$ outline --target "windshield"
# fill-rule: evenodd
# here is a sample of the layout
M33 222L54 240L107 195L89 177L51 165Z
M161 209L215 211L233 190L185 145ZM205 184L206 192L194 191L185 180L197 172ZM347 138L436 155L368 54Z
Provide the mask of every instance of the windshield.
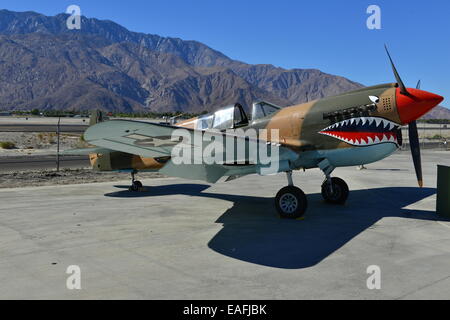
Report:
M252 120L254 120L265 117L276 112L282 108L280 107L275 105L267 102L262 101L262 102L255 103L253 104L252 115Z

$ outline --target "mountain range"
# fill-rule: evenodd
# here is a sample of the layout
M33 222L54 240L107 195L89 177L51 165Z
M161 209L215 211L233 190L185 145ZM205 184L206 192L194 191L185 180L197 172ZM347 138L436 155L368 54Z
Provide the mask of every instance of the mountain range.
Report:
M430 119L450 119L450 109L441 106L437 106L428 113L421 118L426 120Z
M68 14L60 14L52 17L33 12L16 12L0 9L0 110L27 110L35 108L42 110L87 110L95 108L116 112L165 112L172 111L195 112L210 111L222 106L239 102L248 108L254 100L265 100L283 106L304 102L360 88L362 85L340 76L328 74L316 69L283 69L269 64L253 65L234 60L200 42L133 32L111 21L82 17L81 30L68 30L66 23Z
M15 12L0 9L0 109L61 109L82 110L98 108L108 111L123 112L150 111L160 112L171 111L199 112L238 102L248 106L255 100L267 100L279 105L284 106L327 96L358 88L362 85L341 77L328 74L312 69L297 69L287 70L269 65L252 65L231 59L219 52L199 42L132 32L114 22L82 17L81 30L68 30L66 26L67 14L61 14L51 17L33 12Z

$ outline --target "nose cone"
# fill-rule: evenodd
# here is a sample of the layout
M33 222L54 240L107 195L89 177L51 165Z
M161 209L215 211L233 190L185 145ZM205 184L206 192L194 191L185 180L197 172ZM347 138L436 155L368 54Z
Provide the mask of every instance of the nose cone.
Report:
M397 110L399 114L402 124L407 124L419 118L428 112L437 105L445 99L443 97L426 91L416 89L408 88L407 90L411 95L405 95L400 93L400 88L397 88L396 95L396 100Z

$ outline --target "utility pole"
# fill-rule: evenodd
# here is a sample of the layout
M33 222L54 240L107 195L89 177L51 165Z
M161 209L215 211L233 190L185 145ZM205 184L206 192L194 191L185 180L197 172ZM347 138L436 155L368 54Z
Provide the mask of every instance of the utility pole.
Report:
M57 155L56 159L57 171L58 173L60 169L60 161L59 157L60 149L60 123L61 117L58 118L57 129Z

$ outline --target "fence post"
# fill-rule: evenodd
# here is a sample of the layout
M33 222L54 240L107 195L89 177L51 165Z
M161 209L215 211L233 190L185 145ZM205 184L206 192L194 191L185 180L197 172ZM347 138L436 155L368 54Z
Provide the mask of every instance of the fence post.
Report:
M61 117L58 118L57 131L57 155L56 159L57 171L58 173L60 170L60 159L59 155L60 151L60 123Z

